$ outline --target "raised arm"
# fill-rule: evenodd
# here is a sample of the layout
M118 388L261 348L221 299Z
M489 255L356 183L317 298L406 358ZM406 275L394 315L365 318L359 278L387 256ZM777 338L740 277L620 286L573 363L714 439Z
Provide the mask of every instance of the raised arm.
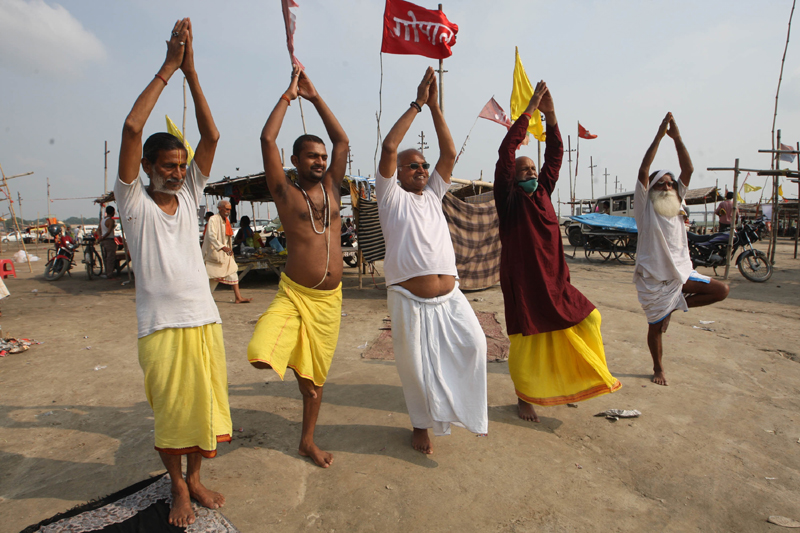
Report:
M219 132L212 117L210 109L200 86L194 64L193 45L193 36L191 22L187 17L187 26L188 36L185 42L185 49L181 69L186 77L194 104L197 123L200 137L194 157L198 167L204 176L209 177L219 137Z
M147 120L167 82L183 63L185 44L189 35L188 29L189 23L188 18L176 21L170 38L167 42L167 57L156 75L137 99L124 124L122 136L119 160L119 177L125 183L130 184L138 177L142 152L142 133Z
M326 174L338 188L344 179L349 148L349 140L341 125L315 88L313 84L304 71L300 71L298 82L298 94L314 105L322 120L332 144L332 153Z
M432 67L428 67L422 80L418 88L416 98L414 102L417 106L411 105L394 125L387 135L382 144L381 156L379 164L379 171L382 176L387 179L394 175L397 167L397 155L399 146L406 134L416 116L421 111L421 106L427 104L431 83L435 81L435 75Z
M283 168L277 143L277 138L290 102L296 99L298 95L298 82L301 68L294 64L290 85L280 98L265 124L260 137L261 143L262 156L267 184L271 194L276 200L281 201L285 198L288 184Z
M534 110L533 112L540 112L545 115L546 129L545 154L543 166L539 171L539 185L545 188L548 194L552 194L559 177L563 159L563 142L558 129L552 94L544 81L540 81L535 89L534 98L537 92L541 92L541 98L538 107L538 111Z
M674 141L678 157L681 170L680 181L688 188L693 170L693 166L688 151L684 145L674 118L670 113L670 118L668 127L665 133Z
M428 98L426 103L431 112L437 136L440 154L435 168L437 172L442 178L444 182L449 184L457 153L451 133L438 103L438 87L434 76L433 82L429 86Z
M660 143L666 133L669 123L672 119L672 115L669 111L659 126L656 136L646 152L640 167L638 175L638 179L646 188L649 186L648 182L650 171L650 167L656 155Z

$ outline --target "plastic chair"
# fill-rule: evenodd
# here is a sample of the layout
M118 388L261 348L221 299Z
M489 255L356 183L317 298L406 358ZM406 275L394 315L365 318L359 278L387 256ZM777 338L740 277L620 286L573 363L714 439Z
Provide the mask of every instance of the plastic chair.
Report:
M16 274L14 264L12 260L8 259L0 259L0 277L4 279L9 276L16 278Z

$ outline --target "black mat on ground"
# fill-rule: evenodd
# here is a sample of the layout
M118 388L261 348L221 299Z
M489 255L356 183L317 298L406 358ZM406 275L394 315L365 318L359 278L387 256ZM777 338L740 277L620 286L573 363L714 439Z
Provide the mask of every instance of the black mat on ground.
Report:
M193 506L196 517L195 523L185 529L169 525L168 520L171 502L170 479L165 473L155 477L139 482L113 494L97 500L83 504L24 529L21 533L53 533L67 531L71 533L92 532L115 533L177 533L181 532L240 533L219 511L204 508L193 502Z

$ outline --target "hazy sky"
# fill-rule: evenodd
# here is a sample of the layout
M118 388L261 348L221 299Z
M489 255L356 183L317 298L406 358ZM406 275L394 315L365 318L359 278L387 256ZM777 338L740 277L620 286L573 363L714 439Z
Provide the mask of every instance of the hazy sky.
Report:
M453 0L443 6L448 18L460 26L453 56L445 61L445 114L459 150L483 105L493 96L508 111L516 45L531 80L545 79L551 89L565 145L569 133L574 149L578 120L599 138L581 143L577 196L590 197L589 158L595 159L595 196L604 193L603 170L608 168L610 193L616 176L626 189L632 189L640 161L666 111L673 111L695 165L692 187L732 183L732 174L708 173L706 166L732 166L738 156L743 167L768 168L770 159L756 150L770 147L773 108L791 1L654 1L626 0L549 2ZM97 196L103 191L103 141L109 141L109 184L116 177L121 126L134 101L162 64L168 36L176 19L190 15L194 26L196 63L202 85L221 134L211 179L262 171L258 136L267 117L289 82L290 67L279 0L204 1L106 0L0 0L0 162L7 176L32 171L35 175L10 181L14 201L21 192L25 218L47 213L45 181L50 178L52 199ZM295 53L350 137L353 154L353 173L374 174L383 0L299 0ZM384 55L382 132L386 133L411 101L425 68L438 62L419 56ZM475 126L454 175L459 178L492 180L498 145L506 131L501 125L481 119ZM800 138L800 53L794 40L788 50L778 114L784 142L794 145ZM182 114L181 76L174 76L146 125L145 136L165 129L165 113L180 125ZM404 144L412 147L423 129L431 149L425 155L434 162L437 151L433 126L427 111L415 121ZM52 201L51 213L62 218L73 215L97 216L90 200ZM297 104L290 108L279 143L288 150L302 128ZM673 145L665 138L653 168L678 168ZM309 132L326 136L312 105L304 105ZM559 188L562 201L568 199L568 165L565 157ZM194 146L198 138L190 98L187 137ZM537 159L534 143L518 152ZM797 190L795 184L783 188L793 198ZM763 185L764 178L751 178L750 184Z

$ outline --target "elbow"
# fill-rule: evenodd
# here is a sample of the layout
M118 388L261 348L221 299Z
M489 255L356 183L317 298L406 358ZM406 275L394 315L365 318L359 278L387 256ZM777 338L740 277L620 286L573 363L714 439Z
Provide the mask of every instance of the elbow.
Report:
M272 135L265 132L262 132L260 139L262 146L265 146L276 145L276 139L277 138Z
M397 150L397 145L393 142L389 142L388 140L384 140L381 147L382 156L390 156L396 154Z
M141 136L143 129L142 124L129 115L126 119L123 128L123 135L131 137L136 136Z
M210 132L204 136L205 139L212 143L216 145L219 141L220 137L219 129L218 131L216 128L211 132Z

